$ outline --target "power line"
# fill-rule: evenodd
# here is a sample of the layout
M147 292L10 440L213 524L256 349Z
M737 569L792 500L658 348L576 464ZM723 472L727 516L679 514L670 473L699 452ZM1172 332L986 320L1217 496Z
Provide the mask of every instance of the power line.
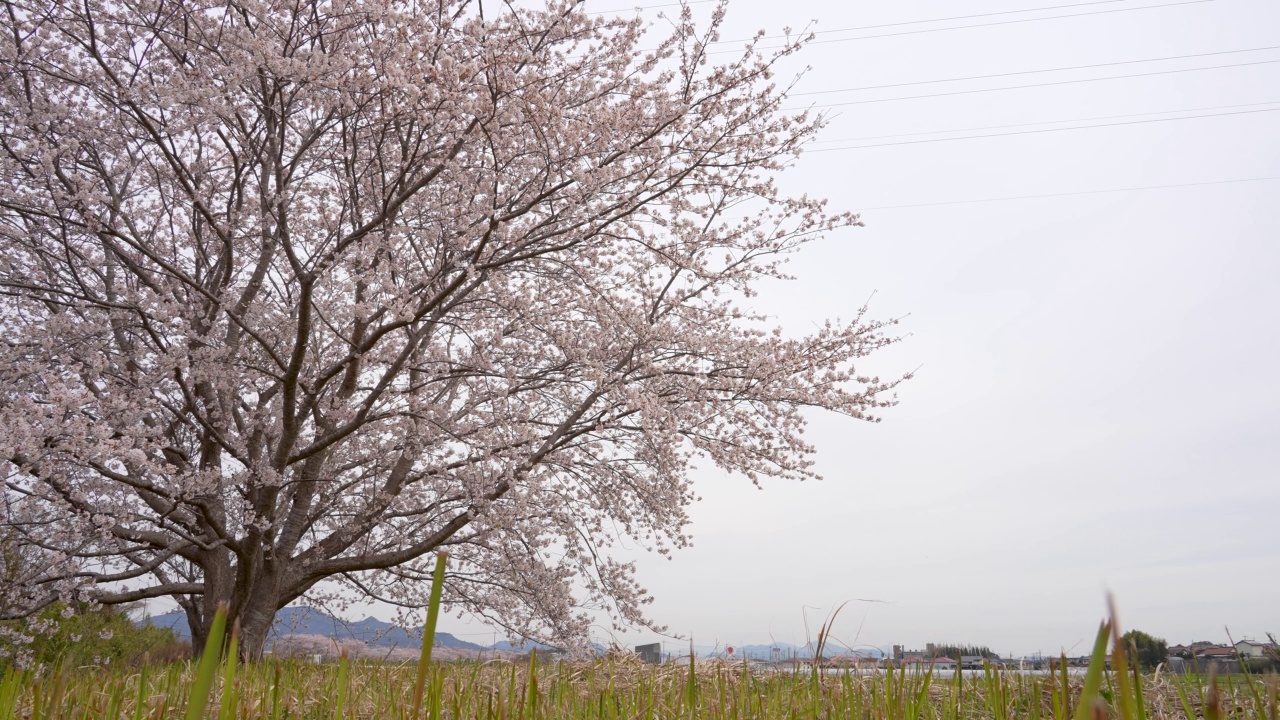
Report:
M1222 69L1279 63L1279 59L1195 68L1187 68L1095 78L1076 79L993 88L975 89L889 98L873 99L816 105L785 109L792 111L898 101L1002 91L1064 85L1113 80Z
M1212 2L1217 0L1184 0L1180 2L1168 3L1130 8L1125 8L1031 18L939 28L924 29L838 39L816 40L805 43L806 47L812 45L854 41L890 37L957 30L1006 25L1107 14L1155 9ZM735 52L735 50L716 50L709 54L721 54ZM782 49L786 46L771 46L757 49L762 50Z
M1232 109L1267 105L1280 104L1280 100L1263 102L1178 109L1163 111L1077 118L1048 121L962 128L957 129L846 138L812 141L816 143L846 143L891 138L979 131L1066 123L1071 122L1085 122L1177 113Z
M808 152L829 152L833 151L931 143L961 140L1047 133L1065 131L1112 127L1141 124L1250 114L1280 111L1280 108L1261 109L1170 118L1162 118L1099 124L1062 128L1039 129L957 137L914 140L830 148L813 149Z
M1105 4L1113 4L1119 2L1126 2L1130 0L1095 0L1088 2L1049 6L1017 10L985 13L908 21L817 31L812 31L813 35L818 35L921 24L1015 14L1019 14L1067 8ZM710 44L723 44L749 41L750 39L716 41ZM787 39L787 35L764 36L758 39Z
M1007 197L935 202L861 208L861 212L876 210L901 209L951 205L986 203L1033 199L1039 199L1150 190L1217 185L1280 180L1280 176L1265 176L1260 177L1200 182L1106 189L1034 195L1012 196Z
M1017 76L1045 73L1099 68L1156 62L1275 50L1280 49L1280 46L1267 46L1256 48L1191 54L1154 58L1119 61L1053 68L951 78L917 81L837 89L789 93L793 97L911 86Z

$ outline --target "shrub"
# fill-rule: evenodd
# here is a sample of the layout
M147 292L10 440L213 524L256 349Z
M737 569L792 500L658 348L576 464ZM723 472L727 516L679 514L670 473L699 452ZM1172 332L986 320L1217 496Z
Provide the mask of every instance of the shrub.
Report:
M12 663L23 665L50 665L62 663L72 666L100 664L140 664L148 654L158 660L190 656L189 644L180 642L172 630L145 624L137 627L122 610L60 603L47 608L36 617L0 623L0 667Z
M1168 653L1166 640L1135 629L1125 633L1122 638L1131 650L1135 652L1140 665L1145 670L1153 670L1160 664L1166 661Z

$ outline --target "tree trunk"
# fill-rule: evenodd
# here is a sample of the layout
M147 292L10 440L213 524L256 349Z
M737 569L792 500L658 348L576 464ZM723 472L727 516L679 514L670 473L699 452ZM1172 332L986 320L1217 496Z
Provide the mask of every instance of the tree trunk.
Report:
M193 656L199 657L207 645L216 613L220 606L225 607L227 614L221 649L225 655L232 633L238 631L238 655L244 661L256 661L261 659L267 637L278 607L278 579L266 573L260 564L244 567L233 565L234 556L222 547L208 551L203 566L204 594L190 598L190 605L186 609L191 632Z
M197 658L201 656L207 641L209 629L203 621L202 612L203 605L199 598L186 599L182 604L187 618L191 639L193 657Z
M231 608L235 620L229 617L228 624L237 623L239 631L239 658L246 662L257 662L261 660L276 613L281 605L281 578L274 567L263 562L262 554L242 558L238 570Z
M278 609L275 602L264 599L248 604L242 609L240 616L239 657L243 662L257 662L261 661L265 648L266 641Z
M268 598L256 598L240 607L237 613L228 615L222 642L224 654L227 649L232 633L238 631L238 656L242 662L257 662L261 660L266 647L266 642L278 609L274 601ZM194 657L200 657L209 639L216 607L205 607L197 600L197 613L187 610L189 627L191 632L192 652Z

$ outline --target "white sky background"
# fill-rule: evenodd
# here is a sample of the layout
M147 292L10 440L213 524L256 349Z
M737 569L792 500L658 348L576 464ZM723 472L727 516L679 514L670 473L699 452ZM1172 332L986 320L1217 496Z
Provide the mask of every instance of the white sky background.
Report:
M853 599L838 621L834 638L848 644L921 647L928 641L986 644L999 654L1084 653L1113 590L1125 624L1177 642L1255 638L1280 629L1280 179L1219 182L1280 176L1280 53L1280 49L1089 69L796 97L788 106L860 101L1246 63L1241 67L841 106L815 149L1246 111L1218 117L806 154L781 183L789 192L826 196L836 210L862 211L865 224L806 248L790 265L796 281L765 286L756 304L795 335L828 317L850 317L871 294L873 317L903 317L904 342L874 356L869 368L887 376L920 368L879 426L815 413L810 431L823 483L768 483L763 491L707 468L694 476L703 500L692 508L694 545L668 561L633 547L655 619L701 646L804 641L834 606ZM871 2L731 0L726 40L809 25L821 33L790 67L810 66L798 93L1280 46L1280 3L1270 0L941 0ZM438 629L487 645L496 635L483 626L445 616ZM825 31L1053 6L1073 7L846 32ZM1220 184L991 202L956 202L1193 183ZM844 139L1014 125L998 129L837 142ZM617 0L586 0L589 12L626 7ZM616 639L627 644L664 639L636 632ZM1185 111L1059 124L1052 121ZM700 0L691 5L704 18L714 5ZM827 40L910 32L844 43Z
M1086 652L1110 588L1118 597L1122 622L1177 642L1263 636L1280 630L1280 380L1280 179L1039 199L864 211L866 225L813 245L791 263L798 281L765 288L758 304L796 334L826 317L850 316L872 292L875 317L904 316L905 342L873 359L875 370L889 375L921 367L880 426L815 414L810 434L825 482L768 484L763 491L706 469L695 476L703 501L692 510L695 545L669 561L640 553L641 580L656 597L652 615L701 645L804 641L805 606L814 630L831 606L858 597L890 604L851 603L835 627L838 640L883 646L943 641L987 644L999 653ZM1280 111L1231 116L807 154L782 182L789 191L826 195L839 210L1280 176ZM1168 7L811 45L796 66L811 65L799 92L1280 46L1280 5L1272 0L1205 0ZM1261 103L1180 115L1280 108L1279 50L797 98L793 105L874 99L1272 60L1251 66L841 107L822 139L840 139ZM816 31L1077 3L1081 0L953 0L870 2L732 0L725 39L817 22ZM1178 0L1119 0L1047 11L820 35L819 40L1167 4ZM844 143L850 145L941 137L932 135ZM1041 124L961 135L1061 127ZM588 0L587 10L606 10L622 4ZM441 630L479 631L445 621ZM1177 117L1174 113L1097 122ZM692 5L704 18L712 4Z
M1246 111L1218 117L806 154L781 183L789 192L826 196L836 210L862 211L866 226L828 238L794 257L796 281L765 286L757 304L795 335L828 317L850 317L871 294L873 317L903 317L904 342L873 357L870 368L886 376L920 368L879 426L815 413L809 435L824 482L770 483L762 490L707 468L694 476L703 500L692 508L694 545L669 561L633 548L643 583L655 597L651 615L700 646L804 641L839 602L851 601L835 626L835 638L848 644L921 647L928 641L985 644L1000 654L1084 653L1113 590L1123 623L1179 643L1280 634L1280 180L1219 182L1280 176L1280 53L1279 49L1069 71L797 97L789 106L859 101L1246 63L1239 67L839 107L822 140L1019 125L997 129L816 144L822 148ZM731 0L726 40L817 23L818 40L923 31L848 42L816 42L791 67L811 66L798 93L1280 46L1280 2L1261 0L912 0L870 2ZM438 629L487 645L496 636L483 626L444 616ZM847 32L822 31L1054 6L1075 7ZM1193 183L1219 184L990 202L941 203ZM626 644L663 640L658 635L635 633L615 638ZM625 3L587 0L590 12L625 7ZM1054 124L1044 122L1142 114L1162 114ZM702 0L691 5L702 18L714 5ZM1003 22L949 32L939 28ZM1007 22L1073 14L1078 18Z

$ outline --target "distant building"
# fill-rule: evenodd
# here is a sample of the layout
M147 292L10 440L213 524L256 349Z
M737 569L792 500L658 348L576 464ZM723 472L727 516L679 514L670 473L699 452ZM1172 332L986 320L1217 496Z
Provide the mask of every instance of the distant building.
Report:
M1167 647L1168 655L1172 657L1179 657L1190 660L1195 658L1207 649L1225 647L1209 641L1195 641L1187 645L1178 644Z
M652 664L661 664L662 660L662 647L661 643L652 643L654 644L640 645L635 647L635 652L642 662Z
M1233 648L1238 656L1243 659L1261 659L1274 656L1276 652L1276 646L1270 643L1263 643L1252 641L1243 640L1236 643Z
M849 651L828 659L827 663L833 666L840 667L854 667L866 665L876 665L878 659L855 651Z
M903 645L894 645L892 648L892 659L896 661L916 660L927 659L928 655L927 651L915 650L905 650Z
M1236 648L1229 646L1221 646L1215 645L1213 646L1197 648L1194 656L1197 660L1214 661L1219 661L1234 660L1236 657Z

